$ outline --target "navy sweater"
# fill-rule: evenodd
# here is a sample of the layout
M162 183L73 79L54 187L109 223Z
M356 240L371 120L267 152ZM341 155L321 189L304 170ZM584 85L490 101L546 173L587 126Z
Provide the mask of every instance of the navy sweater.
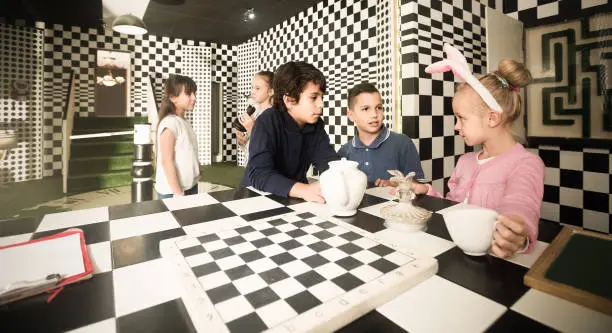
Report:
M315 165L321 172L328 169L328 162L339 159L331 144L328 136L324 129L324 123L320 118L316 124L305 124L301 129L293 118L286 112L275 109L269 109L261 114L256 120L251 133L249 148L249 158L240 187L252 186L256 189L282 196L287 197L291 189L296 182L307 183L306 173L311 164Z

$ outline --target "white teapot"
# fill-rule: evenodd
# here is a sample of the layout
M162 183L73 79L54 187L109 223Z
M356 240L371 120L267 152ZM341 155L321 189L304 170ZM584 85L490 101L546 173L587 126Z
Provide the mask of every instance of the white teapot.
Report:
M340 216L351 216L356 214L356 209L361 202L367 186L367 176L362 171L358 169L358 162L346 160L346 158L342 158L341 160L329 162L329 169L321 174L320 179L321 190L329 209L333 215Z

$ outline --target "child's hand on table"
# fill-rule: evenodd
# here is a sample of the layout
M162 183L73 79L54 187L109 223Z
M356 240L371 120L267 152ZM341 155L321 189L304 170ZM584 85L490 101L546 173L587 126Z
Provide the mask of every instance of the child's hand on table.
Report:
M325 203L325 199L323 197L321 190L320 183L316 182L309 184L299 183L299 182L294 185L290 191L289 196L294 197L300 198L306 201L320 203Z
M496 232L495 230L493 244L491 249L494 254L501 258L505 258L511 256L526 246L527 238L524 220L518 216L507 216L499 215L497 219Z
M420 183L416 181L413 181L412 185L412 189L414 193L418 195L422 194L426 194L429 190L429 187L425 184ZM394 187L390 189L389 193L392 195L396 195L397 189L397 187ZM393 185L396 186L398 185Z
M392 186L394 187L398 185L397 183L390 180L381 179L377 179L375 182L375 186L380 187L385 187Z

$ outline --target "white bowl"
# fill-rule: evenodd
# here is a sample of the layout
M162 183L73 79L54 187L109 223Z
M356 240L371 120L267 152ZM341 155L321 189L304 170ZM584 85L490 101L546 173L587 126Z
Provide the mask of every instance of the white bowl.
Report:
M453 241L463 252L469 255L476 256L486 255L492 243L498 213L490 209L475 207L461 208L451 209L442 214L444 218L446 226Z

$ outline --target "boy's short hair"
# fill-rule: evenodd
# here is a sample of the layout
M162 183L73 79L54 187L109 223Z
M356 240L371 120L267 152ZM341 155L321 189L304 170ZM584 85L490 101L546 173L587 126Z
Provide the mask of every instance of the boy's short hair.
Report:
M326 83L324 75L319 70L309 63L297 61L299 62L288 62L278 67L274 75L273 87L274 91L274 96L273 107L282 111L287 111L286 105L283 101L283 96L287 96L293 98L298 102L301 94L308 83L311 82L320 86L321 92L325 93L326 87Z
M354 86L353 88L349 89L348 94L348 107L350 110L354 106L355 98L359 95L363 93L376 93L380 94L379 90L371 83L367 82L363 82Z

